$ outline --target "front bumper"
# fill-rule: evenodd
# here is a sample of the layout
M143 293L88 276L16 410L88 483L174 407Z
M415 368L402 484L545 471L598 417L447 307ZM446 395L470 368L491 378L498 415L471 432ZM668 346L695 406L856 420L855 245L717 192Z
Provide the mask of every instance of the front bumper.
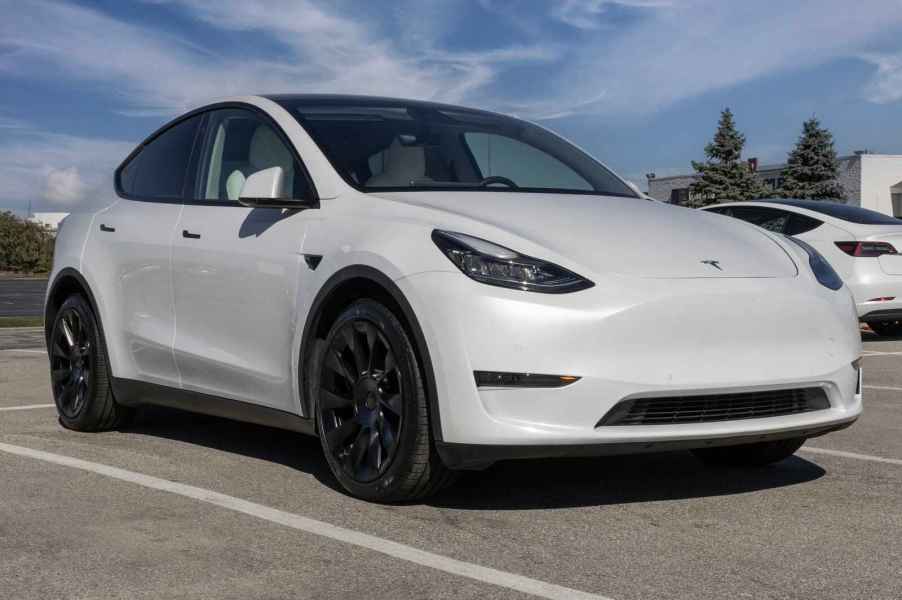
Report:
M819 436L846 428L855 423L853 419L824 426L797 428L751 435L741 435L730 437L707 437L696 439L662 440L587 444L549 445L544 446L459 444L443 442L436 442L437 450L442 460L448 468L466 470L480 470L502 460L577 457L593 457L673 451L756 443L801 437L810 438Z
M429 348L436 379L440 451L450 464L473 465L505 457L598 454L737 443L772 436L796 437L820 434L853 422L861 412L861 396L856 392L859 374L851 363L860 356L861 344L852 298L845 288L837 292L797 279L634 279L612 277L583 292L554 296L498 288L474 282L456 272L428 272L396 281L416 312ZM596 426L603 415L622 399L635 396L709 394L796 388L822 386L830 402L830 409L775 417L676 425ZM579 382L557 389L477 388L473 375L476 370L580 376Z

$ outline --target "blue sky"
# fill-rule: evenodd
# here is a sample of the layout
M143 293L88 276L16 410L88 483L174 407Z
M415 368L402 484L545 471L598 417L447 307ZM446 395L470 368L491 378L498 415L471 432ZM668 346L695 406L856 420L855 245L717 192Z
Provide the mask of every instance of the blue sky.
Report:
M73 210L91 208L106 200L112 170L139 140L174 115L212 99L235 94L285 92L345 92L423 98L493 109L536 120L560 132L644 188L644 174L654 170L659 176L687 171L712 135L720 109L730 106L748 139L745 155L779 163L795 140L803 120L814 114L834 132L840 154L863 148L902 155L902 0L756 0L445 0L356 1L276 0L106 0L86 1L0 0L0 182L0 209Z

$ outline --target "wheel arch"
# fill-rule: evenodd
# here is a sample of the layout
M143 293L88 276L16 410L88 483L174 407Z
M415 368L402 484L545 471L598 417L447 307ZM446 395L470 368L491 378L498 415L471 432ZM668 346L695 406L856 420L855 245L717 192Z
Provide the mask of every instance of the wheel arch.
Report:
M96 300L87 281L81 273L72 267L66 267L59 271L49 286L45 300L44 313L44 325L45 341L48 345L53 322L60 307L67 297L76 293L84 296L94 314L99 330L100 335L105 337L102 323Z
M426 385L427 401L433 437L437 441L443 441L437 395L437 388L429 349L415 313L399 287L386 275L373 267L362 265L352 265L341 269L331 276L320 289L312 304L306 320L301 340L298 369L298 382L304 416L313 417L312 396L309 389L308 367L317 340L325 338L332 324L344 308L360 298L371 298L385 304L401 322L417 351L422 376Z

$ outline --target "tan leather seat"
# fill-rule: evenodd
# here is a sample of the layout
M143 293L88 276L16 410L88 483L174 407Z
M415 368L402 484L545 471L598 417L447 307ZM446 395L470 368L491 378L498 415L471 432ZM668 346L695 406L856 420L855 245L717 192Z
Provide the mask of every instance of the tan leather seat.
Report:
M261 125L256 128L251 139L249 150L249 168L246 173L237 169L230 174L226 181L226 192L230 200L237 200L247 176L265 169L277 166L283 168L283 197L292 197L294 187L294 160L290 151L276 133L268 125Z
M426 165L424 148L420 146L405 146L396 138L383 154L384 166L382 173L370 177L366 183L367 187L409 187L412 181L425 179L425 169Z

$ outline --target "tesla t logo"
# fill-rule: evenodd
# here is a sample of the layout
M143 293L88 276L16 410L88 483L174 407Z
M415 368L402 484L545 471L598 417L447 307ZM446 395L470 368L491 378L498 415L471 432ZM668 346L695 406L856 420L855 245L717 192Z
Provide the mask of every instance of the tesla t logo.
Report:
M715 260L702 260L701 263L709 265L719 270L723 270L719 263L719 261Z

